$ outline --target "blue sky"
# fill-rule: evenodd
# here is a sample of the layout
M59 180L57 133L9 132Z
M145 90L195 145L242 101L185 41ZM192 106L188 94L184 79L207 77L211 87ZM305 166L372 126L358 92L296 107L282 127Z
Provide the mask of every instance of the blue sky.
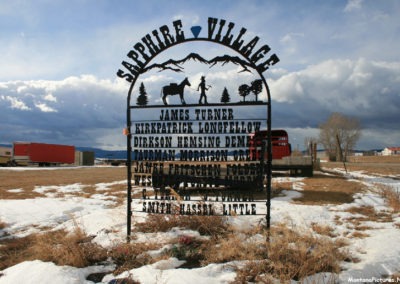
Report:
M185 26L200 25L206 28L207 18L214 17L234 22L237 28L246 27L249 36L259 36L282 60L264 73L272 93L273 127L288 129L293 145L304 148L304 137L318 136L318 126L333 112L339 112L359 119L363 127L363 135L357 145L359 149L382 148L388 146L400 146L399 115L400 103L400 19L400 2L395 0L303 1L207 1L104 1L10 1L0 0L0 143L10 143L14 141L32 141L71 144L78 146L92 146L108 149L125 149L125 139L120 130L125 126L126 95L130 85L115 75L130 48L146 34L165 24L171 26L174 20L181 19ZM166 73L159 73L143 78L149 91L155 94L165 82L175 77ZM226 82L234 81L236 71L217 70L208 78L217 86L222 79ZM165 54L181 58L179 48ZM188 76L193 82L197 82L199 74L194 72ZM207 54L208 50L200 45L199 50ZM151 89L150 82L158 86Z

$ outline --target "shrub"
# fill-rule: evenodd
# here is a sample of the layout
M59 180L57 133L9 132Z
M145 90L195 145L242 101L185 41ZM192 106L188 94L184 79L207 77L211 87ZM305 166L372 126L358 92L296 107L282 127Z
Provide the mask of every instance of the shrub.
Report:
M301 232L290 229L284 224L280 224L271 228L271 232L270 241L262 245L258 246L250 245L250 247L256 248L257 251L249 254L260 258L251 259L243 268L238 269L237 280L239 281L245 279L258 279L257 281L264 283L270 282L271 277L277 279L281 282L286 282L292 279L296 280L300 280L308 276L313 275L319 272L329 272L338 273L340 270L340 262L350 258L347 252L342 249L344 243L340 241L335 241L327 237L318 237L309 232Z
M175 227L185 228L197 231L202 235L216 236L221 236L232 231L226 221L226 217L220 216L210 216L188 215L172 215L150 214L147 218L145 222L141 223L137 223L135 226L135 230L139 232L166 232L170 230Z
M387 204L393 209L394 213L399 213L400 211L400 191L399 191L392 187L380 184L378 185L377 185L379 189L379 194L385 199Z
M112 258L113 262L117 265L117 269L112 273L117 274L121 273L124 271L140 267L144 265L150 264L156 262L146 252L150 250L155 248L155 244L137 243L120 243L113 246L109 251L108 255Z
M0 270L14 265L20 262L28 260L34 260L51 261L58 265L68 265L76 267L83 267L94 264L106 260L107 256L107 250L91 242L92 238L87 236L81 229L77 228L74 231L69 233L63 230L45 232L31 235L21 238L6 239L1 242L0 251Z
M33 259L28 252L29 247L33 242L34 236L25 236L27 237L17 238L3 239L0 243L0 271L14 265L20 262Z
M68 265L76 267L83 267L94 264L106 260L108 251L100 246L91 242L92 238L87 236L80 228L77 227L73 232L69 233L62 230L49 232L41 234L37 234L30 249L32 259L39 259L45 261L50 261L55 263L58 265Z

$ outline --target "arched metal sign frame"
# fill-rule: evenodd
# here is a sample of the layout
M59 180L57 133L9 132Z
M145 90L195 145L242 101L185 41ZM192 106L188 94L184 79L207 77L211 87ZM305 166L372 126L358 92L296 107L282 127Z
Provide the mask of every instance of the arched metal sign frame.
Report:
M227 30L225 36L222 37L221 31L225 25L225 20L219 20L219 31L215 34L218 21L216 18L208 18L208 37L198 37L199 32L193 32L193 28L202 28L198 26L192 27L193 38L186 38L181 30L182 24L180 20L174 21L173 23L176 33L175 39L170 35L167 26L163 26L159 29L164 37L164 42L156 30L152 32L153 37L158 43L159 48L152 42L149 34L142 38L145 45L139 42L134 46L136 50L132 50L134 58L129 52L127 56L135 61L138 65L133 65L124 61L122 65L128 69L131 73L127 73L120 69L117 72L118 77L123 78L131 84L127 96L126 121L127 151L127 239L130 240L132 210L131 206L132 200L132 134L131 129L132 125L131 104L132 92L139 76L144 73L147 66L157 55L171 48L185 43L202 42L207 42L221 45L234 51L246 59L247 66L255 70L262 81L266 91L267 99L267 138L264 142L267 153L267 160L262 159L263 167L265 169L266 181L267 208L266 217L266 228L270 228L271 188L272 164L271 120L271 97L269 87L263 74L270 66L279 62L279 58L273 54L261 64L255 64L270 51L269 45L263 45L254 53L252 52L259 39L258 37L253 38L244 48L242 37L245 33L247 29L242 28L235 41L232 44L233 35L231 32L234 24L230 23L226 26ZM145 59L145 63L138 60L137 59L140 54ZM150 55L145 53L146 45Z

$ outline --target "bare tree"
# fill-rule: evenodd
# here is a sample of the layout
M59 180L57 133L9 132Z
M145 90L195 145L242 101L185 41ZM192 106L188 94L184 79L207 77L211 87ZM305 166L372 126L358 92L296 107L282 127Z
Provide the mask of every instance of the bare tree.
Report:
M354 148L357 142L361 136L361 129L360 122L355 118L346 116L340 113L335 113L331 114L327 121L323 123L319 126L320 130L319 138L319 142L323 145L328 155L330 160L342 161L346 161L347 156Z

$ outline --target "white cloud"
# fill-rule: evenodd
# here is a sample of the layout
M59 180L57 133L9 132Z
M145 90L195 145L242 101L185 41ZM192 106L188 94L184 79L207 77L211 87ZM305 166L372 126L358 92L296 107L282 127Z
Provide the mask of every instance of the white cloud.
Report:
M294 42L295 40L296 42L296 37L304 37L304 33L289 33L287 34L280 39L280 42L283 44L289 44Z
M241 27L247 28L244 41L260 35L260 42L270 45L272 53L276 53L282 61L265 73L272 93L273 124L294 129L314 128L333 110L360 117L365 125L371 129L386 127L393 129L398 118L400 77L397 47L399 23L397 2L352 0L340 3L335 1L319 5L293 3L289 6L283 2L253 4L238 2L224 7L224 20L235 22L234 34L238 34ZM116 77L115 72L121 67L120 62L127 59L126 53L147 33L167 23L173 32L172 22L175 18L183 20L186 35L190 36L190 25L202 25L202 36L207 36L207 17L221 9L222 5L198 6L182 2L179 11L165 4L163 8L164 13L155 18L148 17L147 12L153 13L153 9L145 9L143 13L134 19L126 11L120 11L118 19L109 18L80 25L75 24L75 17L68 22L44 22L49 18L42 14L46 9L30 5L15 5L10 14L22 15L23 24L9 37L5 37L0 48L0 52L6 55L1 58L0 78L13 81L0 83L0 97L1 115L7 118L7 122L17 125L20 133L40 133L42 138L58 135L80 145L86 144L111 145L119 139L113 133L125 123L126 99L129 83ZM155 72L150 76L140 78L135 86L132 102L136 101L139 84L144 81L150 99L160 103L160 90L163 85L180 81L188 75L192 85L184 95L188 103L198 101L199 94L196 90L202 71L195 67L182 73ZM238 85L251 82L256 74L240 77L237 69L213 69L205 71L207 83L213 86L207 94L210 99L217 99L226 86L231 96L237 97ZM206 58L226 52L226 48L202 42L171 47L153 60L181 58L189 52L197 52ZM17 6L25 6L21 13L16 11ZM83 18L83 9L75 13ZM36 78L52 78L55 80L36 80ZM41 29L49 26L56 27L50 30ZM254 15L244 20L242 15ZM104 81L98 78L113 78Z
M20 86L16 89L17 93L21 93L26 92L27 88L26 86Z
M5 96L4 99L5 100L10 102L10 107L13 109L23 110L24 111L31 110L31 108L29 107L22 101L17 98L9 96Z
M124 126L123 122L121 122L120 127L107 129L100 129L102 128L87 130L87 134L94 138L94 144L98 147L105 150L120 150L126 148L126 136L124 136L122 131Z
M297 73L291 73L281 77L275 81L271 81L270 85L271 91L271 96L273 100L280 102L287 102L292 103L295 97L301 96L303 92L299 78Z
M41 111L44 112L57 112L57 110L49 106L44 103L35 103L35 107Z
M57 98L50 93L46 95L42 98L45 99L47 101L53 102L57 102Z
M267 78L272 96L272 123L274 128L292 129L293 136L301 137L310 133L333 112L339 112L359 118L363 126L371 131L375 129L398 129L398 109L400 109L400 96L397 91L400 87L400 62L371 61L366 59L356 60L327 60L295 72L279 69L271 73L271 78ZM122 80L102 80L90 75L79 76L69 77L59 81L17 81L2 83L0 102L2 113L11 129L20 129L2 136L3 142L22 140L28 136L37 141L57 142L57 138L78 146L96 146L106 148L124 148L124 138L120 133L126 122L126 98L129 84ZM212 87L207 93L209 100L217 101L225 86L233 100L239 100L237 89L240 84L249 83L254 79L254 74L242 74L235 68L209 70L206 77L207 81ZM156 73L141 77L135 86L131 104L135 104L140 83L144 81L147 92L152 100L160 100L160 87L173 81L179 82L182 76L177 79L166 73ZM185 98L188 103L197 101L200 93L196 90L201 73L193 73L189 78L193 86L186 88Z
M298 42L298 38L304 38L304 33L289 33L285 35L280 39L281 46L282 45L283 46L286 53L287 54L295 54L298 50L299 45L301 46L304 45L300 43L300 45Z
M348 0L348 2L345 8L344 9L345 12L350 12L361 9L362 7L363 0Z
M307 138L313 137L314 138L318 138L319 132L319 128L313 128L309 127L303 128L298 127L296 128L292 128L288 127L290 128L285 128L288 134L289 138L289 142L290 142L292 146L292 150L295 149L305 149L306 147L305 143Z
M93 137L88 134L90 129L101 129L107 131L125 123L125 115L126 95L129 85L123 84L117 80L113 82L109 80L100 80L93 76L82 76L80 77L71 77L58 81L48 81L44 80L32 81L13 81L4 83L8 88L2 88L0 99L0 106L5 104L9 106L2 109L2 116L7 117L7 124L10 128L19 129L19 131L11 131L4 134L0 143L8 143L19 140L26 140L26 136L36 141L59 143L60 139L67 143L79 146L94 146L102 135L100 130L97 132L97 137ZM5 121L1 123L5 128Z
M329 60L308 67L301 71L289 73L269 82L273 100L273 110L277 104L278 121L286 121L288 127L295 125L316 126L332 112L339 112L358 117L363 125L370 128L379 128L394 129L398 128L398 109L400 109L400 94L396 90L400 89L400 62L391 62L393 63L370 61L363 59L353 61L349 60ZM286 120L278 116L286 115Z

